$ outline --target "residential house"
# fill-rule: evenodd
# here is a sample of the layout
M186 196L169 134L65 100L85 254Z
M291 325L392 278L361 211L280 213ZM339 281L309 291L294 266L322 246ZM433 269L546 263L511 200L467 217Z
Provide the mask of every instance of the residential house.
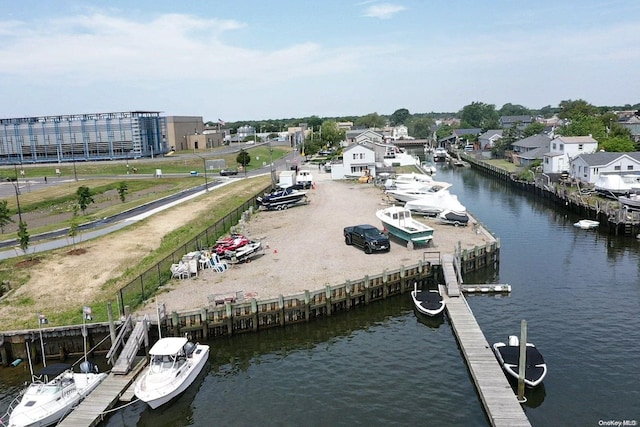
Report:
M584 154L593 153L597 151L598 145L598 141L590 136L575 136L571 137L563 136L558 136L552 139L549 144L549 151L543 155L543 173L560 173L569 169L571 160L579 155Z
M594 184L600 174L640 174L640 152L605 152L600 152L581 154L571 160L569 171L572 177L576 178L584 182Z
M362 130L351 130L346 132L346 139L347 145L358 144L366 142L377 143L384 143L384 138L382 134L378 132L367 129Z
M497 130L489 130L485 132L478 137L478 142L481 150L490 150L493 146L496 141L502 138L503 134L503 129Z
M502 128L504 129L516 127L519 131L523 130L533 122L533 117L526 115L518 115L514 116L502 116L499 118L499 122Z
M368 173L374 178L376 174L376 156L373 144L365 142L360 144L353 144L347 147L343 150L342 163L333 163L331 166L331 179L344 179L348 177L361 176Z
M624 121L619 121L618 123L628 129L629 129L633 139L636 143L640 143L640 112L630 117Z
M542 160L544 156L549 150L551 138L545 134L538 134L516 141L512 143L512 159L514 164L521 166L528 167L537 160Z

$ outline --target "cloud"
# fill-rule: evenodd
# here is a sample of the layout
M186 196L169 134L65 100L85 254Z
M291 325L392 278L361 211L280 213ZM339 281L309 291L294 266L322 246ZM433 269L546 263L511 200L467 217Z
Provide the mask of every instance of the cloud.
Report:
M404 6L387 3L380 3L368 7L365 11L364 16L373 18L384 19L389 19L393 17L397 13L406 10Z

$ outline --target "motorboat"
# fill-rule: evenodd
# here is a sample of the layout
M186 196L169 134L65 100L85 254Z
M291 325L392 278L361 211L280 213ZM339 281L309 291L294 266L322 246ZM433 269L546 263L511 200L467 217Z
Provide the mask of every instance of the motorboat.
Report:
M416 244L421 245L428 245L433 237L434 229L412 218L410 210L403 206L393 206L376 211L377 218L382 222L384 228L392 235L402 240L407 242L407 248L413 249Z
M441 147L437 147L434 153L434 161L437 162L445 162L448 158L449 156L445 148Z
M260 253L263 249L260 241L250 241L244 245L233 250L229 250L225 251L222 257L228 260L232 263L250 262L252 258Z
M448 189L452 185L435 185L430 188L425 188L418 190L400 192L399 190L395 190L395 194L389 191L396 199L400 198L406 200L405 207L410 210L415 214L430 216L435 216L445 211L454 211L466 214L466 208L459 201L456 195L451 194Z
M632 210L640 210L640 194L626 194L626 195L618 197L618 200L622 206Z
M574 224L575 227L583 229L591 229L596 228L599 226L599 222L594 220L582 219L575 223Z
M107 373L98 373L97 368L93 363L85 360L80 366L81 373L73 372L72 365L63 363L50 365L41 369L37 374L33 375L31 384L22 392L20 402L10 410L8 426L13 427L36 426L45 426L56 424L66 416L92 391L107 377Z
M170 401L186 390L194 381L205 365L209 354L209 346L191 342L182 337L166 337L157 341L150 350L151 361L134 385L134 395L154 409Z
M498 361L505 372L513 378L518 379L519 375L519 370L520 348L518 336L510 336L507 344L500 342L493 344L493 350ZM542 355L534 345L530 343L526 343L526 351L525 355L526 365L525 369L524 382L526 386L532 388L540 385L543 381L547 373L547 366Z
M451 224L455 226L466 226L469 221L469 216L465 210L457 211L458 210L447 209L442 212L438 215L438 219L443 223L447 224Z
M452 186L452 184L434 181L432 182L418 187L398 188L384 191L398 201L404 203L417 200L422 200L429 205L433 205L440 198L435 194L441 191L445 191Z
M306 196L307 192L294 189L293 187L288 187L283 189L277 189L256 199L258 205L267 209L280 209L285 206L289 206L301 202Z
M411 295L415 308L421 313L432 317L437 316L443 313L445 307L445 303L438 290L433 290L423 291L417 289L417 283L415 283L413 292L411 290Z
M384 184L385 189L413 188L429 184L434 181L432 176L426 174L410 173L404 174L397 174L391 178L387 179Z
M594 184L594 187L597 192L604 196L612 198L618 198L618 196L623 196L627 194L631 194L640 192L640 175L636 174L600 174Z
M435 164L429 161L430 162L426 161L421 164L421 169L427 174L431 176L435 175L437 171Z

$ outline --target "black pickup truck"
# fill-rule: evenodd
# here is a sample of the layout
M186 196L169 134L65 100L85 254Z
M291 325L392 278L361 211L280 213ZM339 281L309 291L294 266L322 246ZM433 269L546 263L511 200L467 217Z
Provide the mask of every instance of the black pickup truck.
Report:
M370 254L373 252L388 252L390 249L390 244L388 236L381 232L379 229L372 225L366 224L352 226L344 228L345 244L361 247L365 253Z

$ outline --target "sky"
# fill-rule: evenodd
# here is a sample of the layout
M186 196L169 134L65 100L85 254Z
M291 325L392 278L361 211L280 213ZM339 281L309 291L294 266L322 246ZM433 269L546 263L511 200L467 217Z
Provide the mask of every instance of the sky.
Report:
M360 116L372 113L388 115L404 107L411 113L456 112L472 102L492 103L498 109L508 102L533 109L558 106L561 101L582 99L596 106L636 104L640 99L640 2L625 0L536 1L414 0L369 1L329 0L316 1L272 0L197 1L141 0L131 1L29 0L0 0L0 118L130 111L158 111L165 115L202 116L205 122L281 119L314 116L325 117Z

